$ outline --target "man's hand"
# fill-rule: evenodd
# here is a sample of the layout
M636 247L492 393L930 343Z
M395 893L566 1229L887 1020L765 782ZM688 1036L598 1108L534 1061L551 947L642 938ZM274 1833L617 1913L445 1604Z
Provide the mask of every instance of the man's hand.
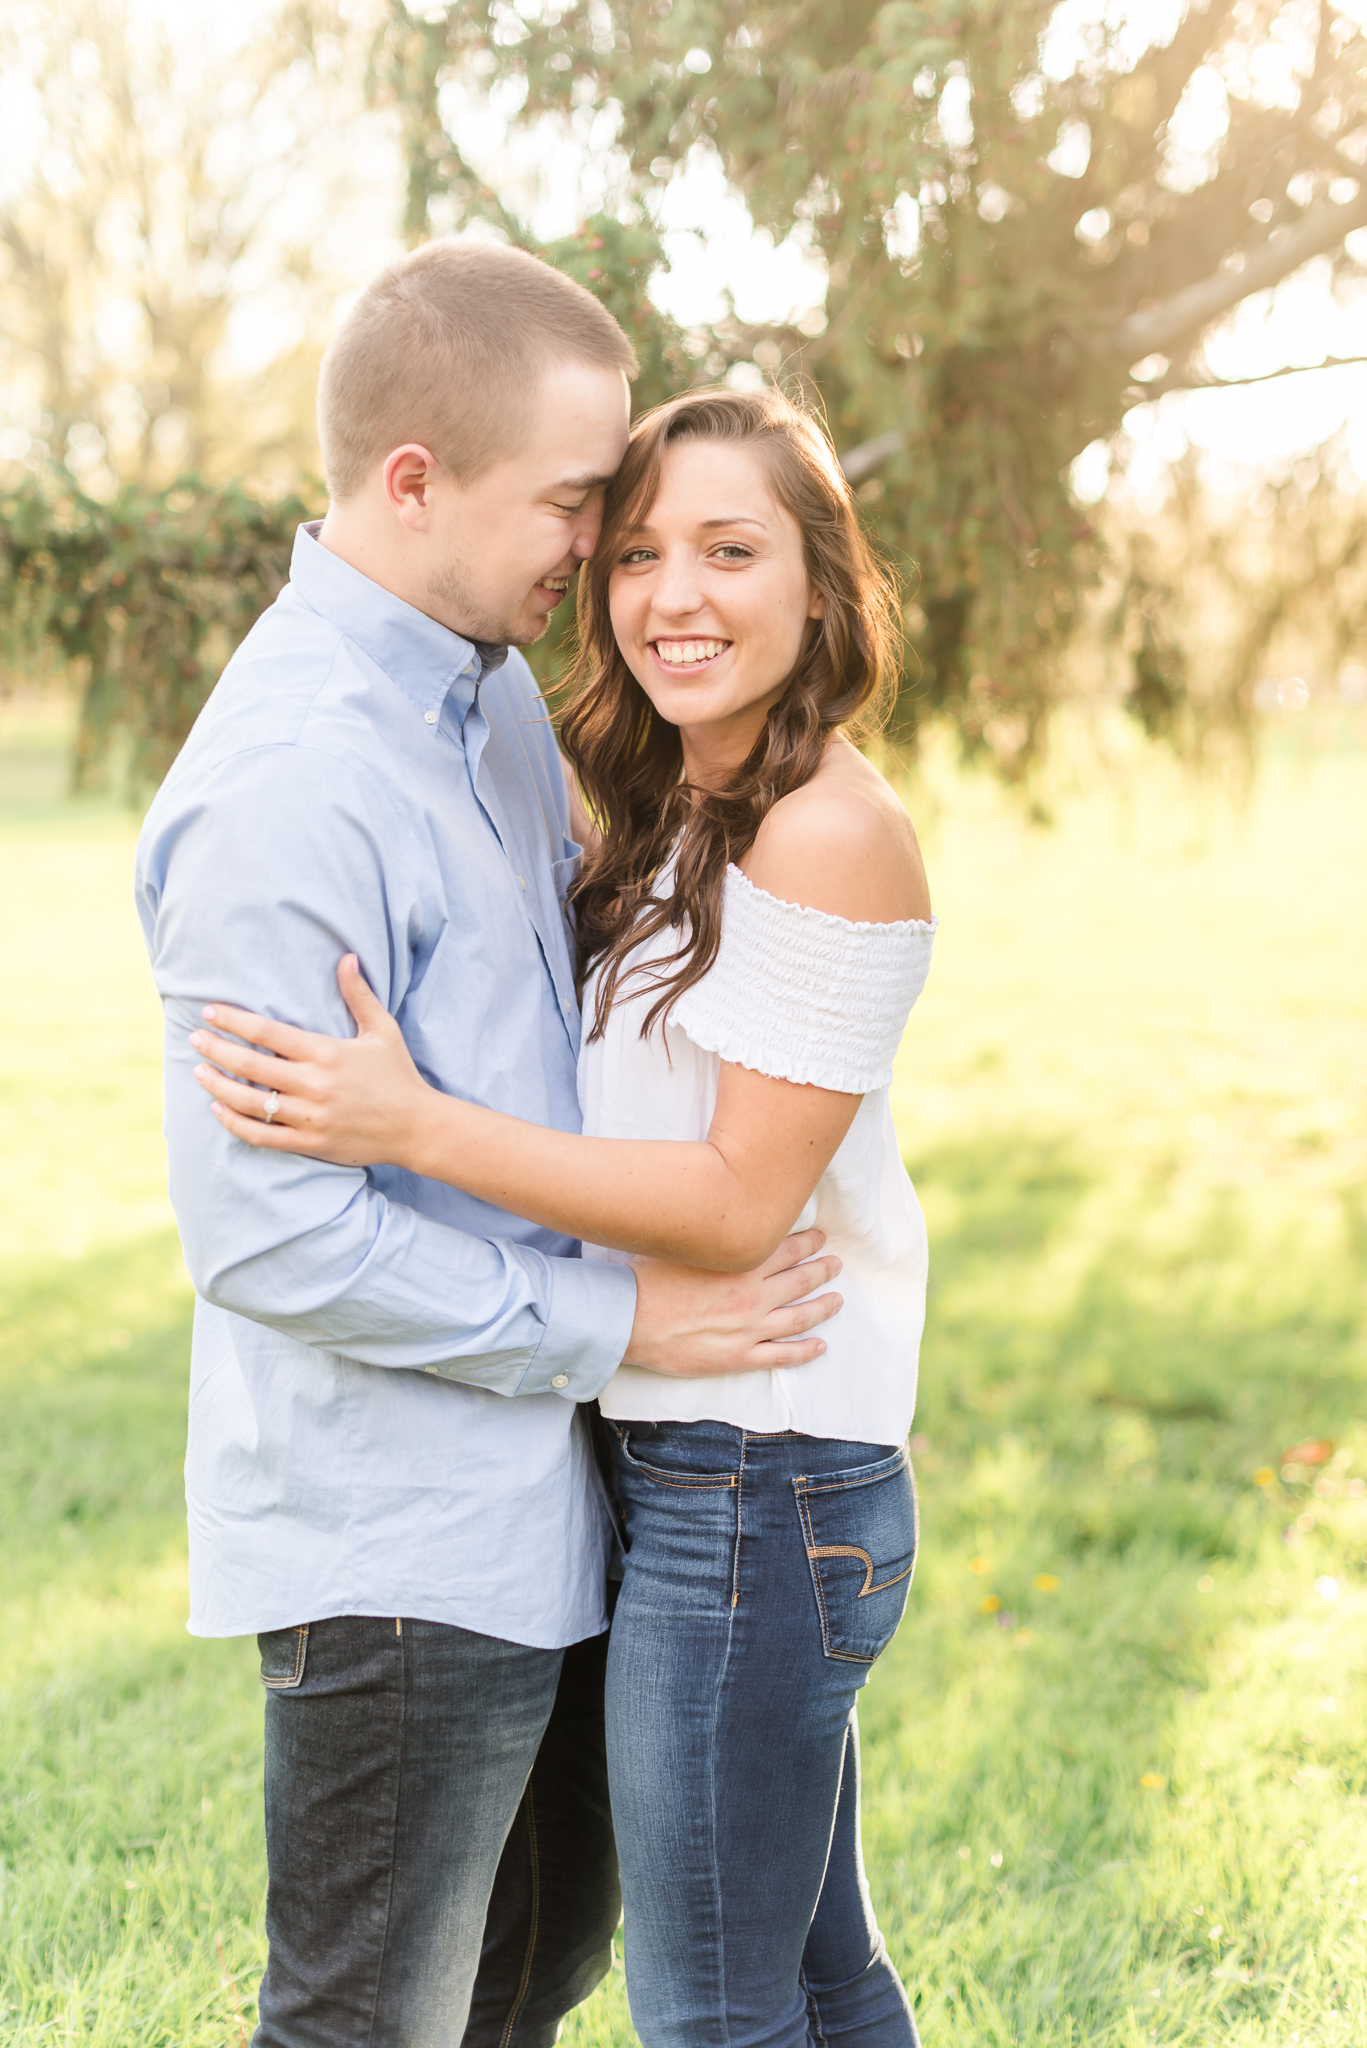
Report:
M788 1237L761 1268L745 1274L722 1274L646 1258L633 1259L638 1289L636 1314L624 1362L667 1376L693 1378L796 1365L810 1361L826 1350L824 1340L803 1335L836 1314L843 1304L839 1294L825 1294L811 1300L798 1300L837 1277L842 1263L835 1255L816 1257L825 1241L824 1232L809 1230Z

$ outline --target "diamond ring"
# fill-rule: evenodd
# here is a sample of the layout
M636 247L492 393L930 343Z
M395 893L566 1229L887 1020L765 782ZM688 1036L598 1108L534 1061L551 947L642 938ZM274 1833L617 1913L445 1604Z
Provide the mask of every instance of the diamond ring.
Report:
M264 1121L268 1124L272 1123L279 1109L280 1101L278 1091L272 1089L265 1098Z

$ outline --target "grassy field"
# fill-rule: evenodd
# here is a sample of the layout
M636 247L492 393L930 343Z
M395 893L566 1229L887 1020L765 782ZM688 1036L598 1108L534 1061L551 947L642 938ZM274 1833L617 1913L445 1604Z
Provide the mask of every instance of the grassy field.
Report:
M990 790L940 775L917 794L942 924L935 974L903 1048L899 1124L931 1225L934 1273L917 1430L925 1547L906 1621L864 1696L870 1881L892 1951L912 1988L927 2048L1367 2043L1367 1372L1363 1288L1366 1241L1367 752L1271 760L1246 814L1149 771L1063 801L1054 830L1029 831ZM128 896L134 825L113 806L63 801L58 727L0 711L0 1099L6 1172L0 1185L0 1627L0 2042L116 2048L240 2048L250 2031L261 1938L260 1697L252 1645L186 1637L181 1486L189 1299L162 1187L156 1013ZM620 1970L565 2029L575 2048L631 2042Z

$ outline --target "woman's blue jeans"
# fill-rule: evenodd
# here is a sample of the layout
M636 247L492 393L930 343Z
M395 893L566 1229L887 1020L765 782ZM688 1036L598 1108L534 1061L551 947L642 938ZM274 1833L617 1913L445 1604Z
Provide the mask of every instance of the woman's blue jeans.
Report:
M617 1495L628 1555L609 1648L607 1698L609 1776L625 1907L625 1962L632 2017L645 2048L803 2048L826 2041L850 2048L915 2048L915 2021L874 1919L860 1853L857 1693L902 1618L917 1545L914 1484L906 1449L743 1430L720 1422L652 1423L611 1422Z

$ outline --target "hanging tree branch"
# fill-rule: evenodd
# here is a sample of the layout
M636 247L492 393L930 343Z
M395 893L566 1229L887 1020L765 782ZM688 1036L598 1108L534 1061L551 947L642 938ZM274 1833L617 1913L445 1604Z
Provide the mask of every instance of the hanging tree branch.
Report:
M1271 236L1259 249L1242 254L1242 262L1188 286L1158 304L1138 310L1103 338L1106 347L1129 363L1152 353L1166 353L1252 294L1275 285L1315 257L1340 247L1348 233L1367 225L1367 188L1366 184L1354 199L1342 205L1327 201L1310 209L1302 221Z
M1135 402L1150 402L1171 392L1233 389L1264 384L1288 377L1310 374L1316 371L1367 364L1367 353L1343 357L1330 356L1315 364L1286 365L1274 370L1244 377L1222 378L1209 373L1202 375L1194 372L1169 374L1135 388L1141 395Z
M1311 210L1301 222L1276 234L1259 249L1245 256L1239 269L1229 268L1182 289L1157 305L1143 309L1100 338L1105 351L1130 361L1168 352L1174 342L1193 338L1216 318L1250 296L1280 282L1305 263L1340 246L1348 233L1367 225L1367 183L1354 200L1339 205L1329 201ZM1145 401L1172 391L1259 383L1321 367L1337 367L1367 359L1355 357L1327 359L1322 365L1293 365L1255 377L1230 379L1173 375L1143 385ZM845 474L852 486L867 480L908 445L908 430L895 430L849 449L840 459Z

